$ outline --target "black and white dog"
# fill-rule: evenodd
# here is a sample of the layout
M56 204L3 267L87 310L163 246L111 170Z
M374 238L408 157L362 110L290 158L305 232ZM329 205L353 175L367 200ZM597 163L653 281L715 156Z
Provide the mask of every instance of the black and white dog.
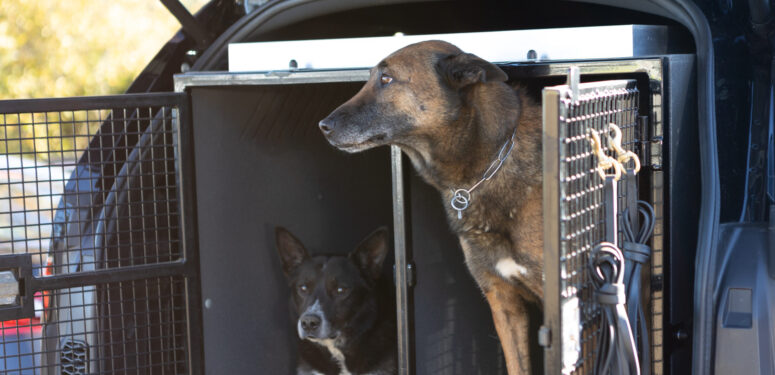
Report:
M277 227L275 232L277 245L284 272L288 280L291 292L291 307L296 323L296 332L299 338L299 358L297 370L298 375L379 375L396 374L396 353L395 304L390 292L389 278L382 278L382 265L388 251L388 230L381 228L369 235L349 255L310 255L300 241L284 228Z

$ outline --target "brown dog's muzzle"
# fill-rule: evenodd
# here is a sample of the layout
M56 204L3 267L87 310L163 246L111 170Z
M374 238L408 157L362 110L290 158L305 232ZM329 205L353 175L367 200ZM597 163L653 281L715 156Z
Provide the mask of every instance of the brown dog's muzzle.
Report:
M372 106L349 102L339 107L325 118L319 122L318 126L328 142L332 145L344 151L351 152L357 152L374 146L372 136L377 127L370 126L377 117L368 110Z
M359 93L336 109L324 119L319 122L318 126L328 142L336 148L350 153L363 151L375 147L392 143L412 125L413 119L401 112L392 102L381 100L371 87L367 85Z
M335 121L329 117L325 118L319 122L319 127L324 136L328 137L333 131L335 125Z
M338 143L342 143L348 141L352 142L353 138L357 138L357 134L348 134L351 133L359 133L358 129L350 129L358 126L363 120L363 109L369 106L361 99L363 88L359 93L338 107L322 120L318 124L321 131L326 138L332 145L337 146Z
M332 145L336 146L341 143L342 133L347 133L346 128L343 132L343 124L348 120L345 118L349 117L342 113L342 110L339 108L319 122L318 126L322 133Z

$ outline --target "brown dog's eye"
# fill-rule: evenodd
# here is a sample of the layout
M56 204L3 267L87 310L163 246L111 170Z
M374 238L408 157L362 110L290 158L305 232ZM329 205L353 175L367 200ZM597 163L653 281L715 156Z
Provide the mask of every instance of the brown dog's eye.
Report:
M301 294L307 293L308 289L308 286L303 284L298 287L300 293L303 293Z
M380 82L384 85L387 85L391 83L393 79L393 78L385 74L382 74L380 78Z

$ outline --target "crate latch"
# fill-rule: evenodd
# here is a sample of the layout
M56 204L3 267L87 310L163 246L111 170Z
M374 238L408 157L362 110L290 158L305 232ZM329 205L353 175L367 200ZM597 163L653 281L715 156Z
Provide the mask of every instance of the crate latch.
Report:
M4 255L0 256L0 321L13 320L35 317L33 293L31 287L32 269L31 254L16 254L14 255Z

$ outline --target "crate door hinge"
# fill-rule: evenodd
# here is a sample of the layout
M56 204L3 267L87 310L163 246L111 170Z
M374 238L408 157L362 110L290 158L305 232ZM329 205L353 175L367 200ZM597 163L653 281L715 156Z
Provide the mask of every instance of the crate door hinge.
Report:
M663 169L662 158L663 137L656 132L649 116L638 116L638 128L640 143L640 150L639 150L642 166L658 171Z

